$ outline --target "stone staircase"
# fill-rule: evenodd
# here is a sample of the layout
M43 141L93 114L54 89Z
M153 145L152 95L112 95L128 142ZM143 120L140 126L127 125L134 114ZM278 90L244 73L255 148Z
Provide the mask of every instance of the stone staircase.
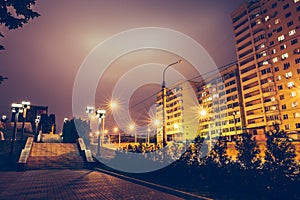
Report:
M32 149L29 156L28 161L26 168L27 170L34 169L84 169L84 162L78 151L76 144L62 143L33 143Z

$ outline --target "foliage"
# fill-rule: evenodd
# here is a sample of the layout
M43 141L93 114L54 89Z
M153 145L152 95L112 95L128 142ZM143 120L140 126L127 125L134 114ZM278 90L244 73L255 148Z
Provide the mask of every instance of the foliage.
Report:
M270 195L279 194L283 194L290 195L293 193L288 193L288 191L293 191L293 189L299 193L299 188L294 188L297 183L299 184L299 166L295 161L296 154L295 153L295 148L284 131L278 131L273 132L266 132L267 139L266 143L267 149L265 152L265 161L263 165L264 172L264 176L266 180L265 186Z
M255 138L254 139L250 133L244 133L241 135L241 139L236 142L236 149L238 152L237 159L237 163L241 169L250 170L254 169L258 169L261 165L261 161L259 156L260 152L258 145Z

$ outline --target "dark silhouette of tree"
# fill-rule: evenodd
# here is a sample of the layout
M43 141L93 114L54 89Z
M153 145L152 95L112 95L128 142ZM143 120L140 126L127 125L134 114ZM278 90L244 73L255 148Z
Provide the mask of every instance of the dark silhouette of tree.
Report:
M5 79L9 79L8 78L0 75L0 85ZM0 44L0 48L1 50L1 46Z
M22 27L23 27L23 25L29 22L29 20L33 19L41 15L33 10L32 7L36 4L36 0L21 0L23 1L17 0L0 0L0 24L5 26L6 27L10 30L15 29ZM0 44L0 49L4 49L5 48L1 45ZM0 37L4 37L3 34L0 33Z
M260 151L255 138L252 137L252 134L248 133L243 133L241 136L241 140L237 141L235 146L237 151L238 151L237 160L237 164L238 162L239 166L241 169L250 170L254 169L254 170L258 169L261 165L261 160L259 157Z
M90 129L88 124L89 123L83 120L74 118L69 121L64 122L62 134L64 144L65 143L75 143L78 138L81 137L82 137L85 143L85 144L89 145L89 135Z
M295 161L296 154L295 153L295 148L284 131L278 131L273 132L266 132L267 139L266 144L267 148L265 152L265 161L263 165L264 169L265 181L266 179L265 186L268 192L272 197L277 198L281 196L293 198L297 196L289 196L292 195L299 195L299 166Z

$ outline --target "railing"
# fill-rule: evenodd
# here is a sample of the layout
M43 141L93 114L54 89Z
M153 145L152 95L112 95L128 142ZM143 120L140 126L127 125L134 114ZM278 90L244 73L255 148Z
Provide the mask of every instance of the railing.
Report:
M23 148L18 161L18 170L22 170L21 171L25 170L26 165L32 148L33 144L33 137L28 137L24 148Z

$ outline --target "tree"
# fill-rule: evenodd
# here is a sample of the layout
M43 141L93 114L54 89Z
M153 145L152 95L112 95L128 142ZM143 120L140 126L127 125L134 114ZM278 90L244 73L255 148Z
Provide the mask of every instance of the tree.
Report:
M266 144L267 148L265 152L265 161L263 167L264 167L265 179L266 181L265 186L270 195L277 198L281 195L286 194L283 196L292 195L296 195L297 192L299 196L299 188L294 188L299 186L299 167L295 161L296 154L295 153L295 148L284 131L280 131L276 130L275 132L266 132L267 140Z
M252 135L249 133L245 133L241 135L241 140L237 141L235 146L237 151L238 151L237 159L237 163L238 163L240 168L242 169L249 170L254 170L259 168L261 164L261 161L259 157L260 151L255 138L252 138Z
M37 17L41 15L33 10L32 7L36 4L36 0L21 0L23 1L17 0L0 0L0 24L5 26L6 27L10 30L15 29L22 27L23 27L23 25L29 22L29 20L36 18ZM4 48L1 44L0 46L0 50L3 50ZM0 36L4 38L3 34L0 33Z

